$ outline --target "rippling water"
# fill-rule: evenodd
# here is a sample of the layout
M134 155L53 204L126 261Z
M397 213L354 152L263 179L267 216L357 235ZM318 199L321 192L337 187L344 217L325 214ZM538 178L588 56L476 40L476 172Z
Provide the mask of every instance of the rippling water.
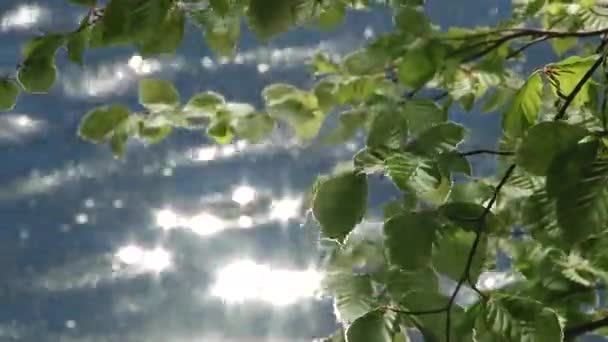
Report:
M330 301L318 297L319 274L316 230L303 206L307 189L318 173L330 171L338 161L347 159L359 147L357 142L332 148L318 144L300 145L286 132L279 132L270 143L255 145L239 142L218 148L198 132L178 132L162 144L150 147L133 142L124 161L114 161L107 149L82 142L74 135L80 117L90 107L111 102L126 102L134 106L137 79L153 76L173 80L184 95L210 89L226 94L231 101L259 103L259 91L267 84L282 80L305 87L313 83L303 65L318 49L340 56L356 48L373 36L390 28L390 19L382 9L350 15L346 25L335 32L323 34L302 29L290 33L268 45L258 46L247 33L234 60L217 59L205 48L200 33L191 27L180 51L172 58L146 59L127 49L104 50L88 54L83 69L69 64L61 52L58 57L62 77L49 95L22 96L14 112L0 114L0 151L3 161L0 171L0 266L2 270L0 324L0 341L206 341L307 341L331 332L335 325ZM75 7L64 5L65 0L31 1L4 0L0 6L0 72L14 71L22 42L39 32L72 28L83 14ZM495 21L508 6L505 1L455 1L447 3L437 0L428 2L429 14L443 25L472 25L472 16L481 24ZM495 118L452 114L469 125L484 125L487 136L473 136L471 146L489 140L499 131ZM372 195L375 204L391 195L390 187L379 186L387 192ZM378 228L372 217L368 225Z

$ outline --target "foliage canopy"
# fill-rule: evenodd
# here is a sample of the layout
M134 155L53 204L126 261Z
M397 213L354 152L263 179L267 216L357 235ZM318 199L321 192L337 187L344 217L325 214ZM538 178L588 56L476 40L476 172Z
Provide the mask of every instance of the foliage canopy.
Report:
M312 210L330 252L325 259L324 289L334 297L336 314L343 325L328 341L369 342L408 341L408 329L418 330L426 341L563 341L591 332L608 335L608 316L598 303L608 277L608 66L608 2L601 0L513 0L512 15L492 27L439 29L424 13L424 0L393 0L382 3L392 10L394 29L371 40L367 45L337 61L320 51L311 62L318 82L309 90L286 84L273 84L262 90L264 109L230 101L210 90L183 100L174 86L166 80L149 79L139 82L139 110L116 103L93 109L84 115L77 133L88 142L107 143L116 157L123 157L128 139L159 143L175 129L203 130L220 145L239 137L256 143L268 137L279 126L286 125L303 141L315 139L327 117L336 114L338 124L327 136L319 137L328 143L344 143L361 131L366 133L365 147L353 156L352 168L319 178L312 190ZM201 28L206 44L219 55L231 57L236 50L243 20L262 42L297 26L315 24L323 30L338 26L349 10L364 10L377 5L365 0L110 0L98 7L95 0L68 0L90 10L73 32L49 33L27 42L16 75L0 80L0 109L12 110L20 92L47 93L57 77L55 54L64 47L70 60L82 65L85 50L124 45L136 47L143 56L174 53L181 43L186 22ZM468 137L468 129L448 119L448 112L455 107L470 112L473 108L502 115L502 134L496 148L464 151L459 147ZM386 203L382 239L367 239L352 233L366 215L368 189L379 176L386 176L403 195L401 199ZM556 55L526 75L520 72L527 48L549 42ZM511 280L503 286L488 286L479 275L496 269L497 255L509 256ZM485 177L472 172L470 158L496 158L495 174ZM475 299L465 303L460 296L468 291ZM438 285L441 279L454 283L449 289Z

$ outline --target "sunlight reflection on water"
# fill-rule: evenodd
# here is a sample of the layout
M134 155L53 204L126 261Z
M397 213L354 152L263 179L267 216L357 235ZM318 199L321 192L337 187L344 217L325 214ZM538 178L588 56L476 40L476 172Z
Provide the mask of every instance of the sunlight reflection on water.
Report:
M305 298L311 298L315 296L319 288L322 277L320 273L312 269L299 271L280 269L274 269L266 265L259 264L251 260L241 260L230 264L219 270L215 283L211 287L211 295L218 297L230 304L237 304L249 301L263 301L278 306L282 306L292 304Z

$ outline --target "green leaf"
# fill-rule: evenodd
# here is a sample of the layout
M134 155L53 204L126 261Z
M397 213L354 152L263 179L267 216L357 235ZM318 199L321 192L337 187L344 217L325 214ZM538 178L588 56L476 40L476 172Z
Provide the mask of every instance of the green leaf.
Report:
M18 70L17 79L25 91L32 93L46 93L52 88L57 76L57 71L53 61L46 59L27 59L24 63Z
M168 12L164 19L159 23L157 28L158 32L162 32L162 34L151 35L140 40L137 45L139 52L144 56L164 54L174 54L181 43L184 35L185 17L183 10L175 9Z
M168 125L158 126L149 126L141 125L138 133L140 137L150 144L154 144L158 143L166 138L172 131L172 127Z
M587 130L578 126L570 125L564 122L559 121L557 122L542 122L530 128L522 143L517 151L516 159L516 163L524 168L533 174L541 176L545 175L554 157L563 152L576 143L588 134Z
M434 126L420 134L419 137L408 145L407 150L413 153L428 156L434 156L446 152L454 150L465 138L467 133L466 129L462 126L453 122L448 122Z
M565 239L571 243L581 242L593 234L599 233L603 231L607 228L608 218L608 159L604 158L600 158L590 165L583 168L580 178L570 187L559 194L557 198L557 212L559 225L562 227Z
M403 59L399 65L398 70L399 81L405 85L410 87L416 89L421 87L433 78L437 67L433 59L428 50L428 44L421 44L418 46L414 47L407 51Z
M209 10L204 10L193 15L192 17L197 24L203 29L205 41L210 48L218 55L223 56L231 57L234 55L240 35L240 17L233 14L227 14L223 15Z
M329 30L333 29L343 22L346 12L346 7L344 4L337 2L339 3L332 4L321 9L318 20L318 25L321 30Z
M385 162L386 169L388 175L398 188L404 191L413 190L420 192L428 192L437 188L440 184L441 180L441 176L436 168L428 160L412 154L404 152L404 153L390 155Z
M214 139L216 143L221 144L227 144L231 142L235 134L234 129L230 124L230 122L226 120L218 120L209 126L207 130L207 134Z
M237 119L237 122L235 127L236 133L239 136L246 139L251 142L256 143L269 136L275 128L276 124L275 120L266 113L258 112L253 112Z
M380 59L376 55L369 51L365 50L360 50L347 55L342 62L346 72L350 74L359 76L380 73L384 73L384 61Z
M312 139L317 135L323 122L324 115L318 108L318 102L316 96L310 93L285 84L274 84L264 89L263 94L268 112L271 116L287 123L295 132L300 139Z
M563 38L559 38L551 39L550 41L552 46L555 53L559 56L563 55L566 52L577 45L578 41L579 40L575 37L567 37Z
M346 334L346 342L392 342L392 338L386 318L384 316L384 312L377 310L368 313L354 321L348 328Z
M327 54L319 52L314 56L312 63L314 70L314 75L322 75L335 73L339 72L339 65L333 62Z
M71 61L80 65L84 64L83 63L83 56L87 46L91 31L89 27L85 27L80 30L72 33L67 36L67 41L66 45L68 57Z
M403 301L403 298L411 292L416 291L426 291L435 292L439 291L439 288L437 276L431 267L415 271L408 271L397 269L390 270L386 282L388 292L393 300L398 303Z
M441 153L438 157L438 162L441 172L448 175L452 173L462 173L471 176L472 172L471 166L466 157L455 151Z
M357 109L348 110L341 113L338 117L338 125L325 139L326 142L333 143L337 143L344 142L352 138L356 134L358 130L364 126L367 116L367 111L363 108L355 108Z
M441 236L435 245L433 250L432 261L434 268L439 272L449 277L454 280L459 280L467 263L468 254L475 239L476 233L454 229L442 232ZM475 282L483 270L484 262L486 258L486 253L488 241L487 235L483 234L476 250L470 270L470 279Z
M376 150L365 148L355 154L353 159L355 168L358 170L367 174L372 174L377 172L384 171L384 164L386 157L386 153L380 149Z
M539 242L554 245L562 245L564 241L562 239L562 231L558 224L557 219L556 204L554 200L548 196L545 189L540 189L535 192L524 200L522 211L522 224L533 237Z
M466 182L461 183L457 183L452 186L449 199L450 202L472 202L481 203L485 201L491 197L493 193L494 189L489 185L481 181L477 180L471 180Z
M320 180L314 192L313 205L313 213L315 217L319 222L321 226L322 236L342 242L345 238L363 218L365 214L367 205L367 179L365 175L359 174L352 172L345 172L340 174L336 175Z
M384 225L384 232L386 253L389 263L405 270L419 270L430 266L432 250L432 245L435 240L436 231L439 229L439 224L431 212L412 212L410 213L405 213L391 217Z
M150 41L154 37L158 37L159 23L162 23L167 16L172 4L172 0L111 0L105 7L103 16L95 29L100 31L100 40L91 45L107 46L124 44L145 41Z
M405 103L403 111L407 121L408 128L411 134L417 135L431 128L432 127L447 121L447 111L443 110L439 105L432 101L421 99L411 99Z
M509 88L503 87L497 87L494 92L490 95L488 97L481 109L482 113L494 112L500 109L515 95L515 91Z
M309 0L287 0L278 2L274 0L250 0L247 14L249 18L249 22L250 26L258 38L265 41L278 34L286 31L310 18L313 13L313 8L316 2Z
M90 111L84 116L80 123L78 133L81 138L96 143L102 142L108 139L110 134L129 117L130 113L125 107L118 105L113 105L96 108Z
M382 111L376 114L371 124L367 138L366 145L371 148L381 148L385 147L391 149L397 149L401 147L402 143L406 141L407 137L407 123L401 114L394 110L386 111Z
M553 310L545 307L540 303L526 298L501 296L497 296L489 299L481 309L480 313L475 320L475 336L477 340L484 341L517 341L546 342L563 341L563 331L557 315Z
M431 25L427 17L422 10L420 10L413 6L402 6L396 11L394 19L396 28L408 35L416 37L424 37L431 29Z
M591 140L593 141L581 142L571 147L554 157L549 167L547 174L546 186L547 192L552 198L575 186L575 185L583 175L584 171L596 158L598 147L598 140Z
M227 14L230 10L230 0L209 0L209 4L211 5L211 8L221 16L223 16Z
M578 83L599 57L598 55L586 56L588 57L571 56L560 62L547 65L545 68L546 72L544 73L555 82L551 82L553 92L558 96L569 96L575 88ZM587 81L580 90L574 99L573 104L576 105L583 105L589 101L589 81Z
M193 96L188 102L184 108L184 111L188 113L188 115L201 116L213 116L214 113L221 108L226 104L224 97L220 94L210 91L207 92L199 93Z
M358 275L350 273L340 273L338 274L329 274L324 281L324 287L327 287L333 296L334 300L334 306L338 320L349 323L362 316L373 309L374 301L374 291L372 285L372 281L370 275Z
M522 135L529 127L535 123L540 111L542 101L541 94L542 96L543 82L540 73L534 72L516 94L509 109L503 115L502 127L508 137L517 137Z
M139 103L150 110L152 112L160 112L173 110L179 105L180 99L178 91L171 82L165 80L145 79L139 80Z
M0 82L0 110L12 110L15 106L18 96L20 92L20 88L18 84L14 80L6 79L2 79Z
M43 36L37 37L31 40L24 46L23 51L24 64L28 64L28 61L43 60L49 62L53 62L56 52L65 42L66 37L62 34L48 34Z
M485 222L478 221L486 210L484 206L475 203L467 202L451 202L441 206L439 209L439 213L446 217L451 223L460 228L473 232L480 230L480 224L483 225L483 232L494 232L499 229L501 224L496 216L490 211L485 214ZM492 194L490 191L488 197Z
M110 142L110 146L113 156L117 159L122 159L126 153L126 145L129 137L127 133L122 131L115 131L112 135Z

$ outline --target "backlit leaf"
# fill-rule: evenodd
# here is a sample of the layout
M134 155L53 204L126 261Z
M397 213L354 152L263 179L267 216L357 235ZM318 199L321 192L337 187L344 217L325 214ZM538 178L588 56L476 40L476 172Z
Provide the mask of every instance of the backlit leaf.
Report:
M373 309L374 301L374 292L371 277L367 275L357 275L350 273L340 273L338 274L329 274L324 281L324 286L328 288L334 297L334 305L337 317L341 322L351 322L364 315L368 312Z
M453 122L449 122L445 123L442 123L430 128L419 135L420 136L408 145L407 150L417 154L431 156L453 150L465 139L467 131L464 127Z
M392 342L392 337L390 332L388 323L382 311L376 310L378 311L372 311L354 321L348 328L346 334L346 342Z
M411 213L405 213L391 217L384 225L385 246L388 260L391 265L394 265L406 270L416 270L423 269L431 265L432 244L435 240L436 232L439 228L439 224L433 214L428 212L413 212Z
M12 110L15 106L18 96L20 92L20 88L18 84L14 80L6 79L2 79L0 82L0 110Z
M475 336L478 340L485 341L519 341L544 342L563 341L563 331L557 315L553 310L546 308L538 302L526 298L514 297L500 296L489 300L482 306L481 312L477 317L475 321Z
M93 109L84 116L80 123L78 133L80 137L86 140L97 143L105 141L109 136L112 131L119 127L124 120L127 120L130 114L128 110L124 107L119 105L112 105Z
M180 99L179 94L171 82L164 80L144 79L139 81L139 102L148 109L153 112L160 112L174 109L179 105Z
M540 73L534 72L516 94L508 110L503 115L502 126L507 136L514 137L521 136L529 127L535 123L540 111L542 100L541 98L543 86L543 82Z
M441 236L437 241L433 250L432 262L435 269L440 273L447 276L456 281L461 277L468 258L468 254L475 239L475 233L456 229L448 231L441 232ZM487 241L487 235L484 234L481 238L480 242L477 247L469 273L472 281L476 282L483 269L484 262L486 257Z
M363 218L365 214L367 205L367 179L365 175L359 174L352 172L344 172L319 181L314 194L313 203L313 213L316 218L320 222L322 235L325 237L337 240L341 242L354 228Z
M516 160L517 164L523 167L528 171L534 174L542 176L545 175L554 157L566 150L585 136L588 132L581 127L570 125L564 122L542 122L530 128L517 152Z

